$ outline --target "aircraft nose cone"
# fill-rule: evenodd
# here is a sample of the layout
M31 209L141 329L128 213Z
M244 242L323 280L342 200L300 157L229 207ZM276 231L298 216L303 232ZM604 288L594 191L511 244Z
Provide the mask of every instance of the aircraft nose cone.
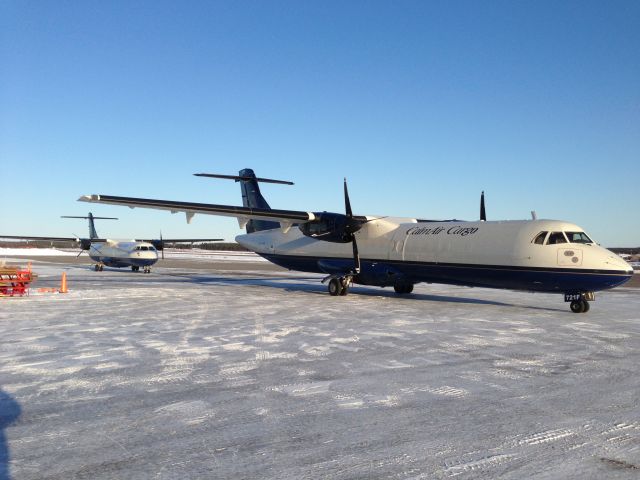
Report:
M633 274L633 270L632 266L623 259L617 256L610 255L606 261L606 262L611 268L624 271L624 272L629 274Z

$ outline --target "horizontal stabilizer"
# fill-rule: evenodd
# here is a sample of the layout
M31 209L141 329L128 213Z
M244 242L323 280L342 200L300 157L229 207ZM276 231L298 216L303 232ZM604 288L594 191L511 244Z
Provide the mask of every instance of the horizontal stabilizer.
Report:
M109 217L89 216L62 216L59 218L68 218L87 219L107 219L118 220L118 218L113 217Z
M246 181L253 180L258 182L267 183L283 184L290 185L294 185L294 182L263 178L250 176L242 176L226 175L216 174L200 173L196 173L195 176L214 178L228 179L236 181L236 182L244 180Z

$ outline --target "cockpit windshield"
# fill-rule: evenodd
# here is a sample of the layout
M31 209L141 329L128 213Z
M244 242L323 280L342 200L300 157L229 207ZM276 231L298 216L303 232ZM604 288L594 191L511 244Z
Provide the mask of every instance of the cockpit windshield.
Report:
M547 240L547 244L558 244L567 243L567 241L563 233L564 232L551 232Z
M588 244L595 243L583 232L565 232L566 235L570 243Z

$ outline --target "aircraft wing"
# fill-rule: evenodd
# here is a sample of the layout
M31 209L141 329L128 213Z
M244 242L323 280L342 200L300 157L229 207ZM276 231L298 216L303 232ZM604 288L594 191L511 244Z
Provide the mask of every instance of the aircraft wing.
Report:
M153 199L99 195L82 195L77 201L128 206L132 208L146 208L168 210L174 213L185 212L188 223L195 214L201 214L236 217L241 225L252 219L278 221L283 226L290 226L294 223L313 221L317 217L311 212L288 210L264 209L234 206L173 201Z
M36 236L14 235L0 235L0 238L5 239L10 239L33 240L37 240L58 241L77 241L80 239L77 237L58 237Z
M99 243L103 243L108 241L108 239L98 238L92 238L92 239L77 237L65 237L43 236L36 236L14 235L0 235L0 239L12 239L29 240L52 241L65 241L84 242Z

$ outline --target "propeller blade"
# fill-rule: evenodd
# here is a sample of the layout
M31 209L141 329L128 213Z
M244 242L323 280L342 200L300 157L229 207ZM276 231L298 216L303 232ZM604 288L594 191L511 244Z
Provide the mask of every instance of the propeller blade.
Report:
M346 214L349 218L353 217L348 191L346 178L344 178L344 187L345 207Z
M483 190L481 194L480 211L480 220L482 221L486 221L485 201L484 196L484 192Z
M360 259L357 244L355 237L356 236L352 236L353 255L354 257L354 272L355 274L359 274L361 265L360 264Z
M78 258L83 252L83 250L80 250L79 254L75 257Z

